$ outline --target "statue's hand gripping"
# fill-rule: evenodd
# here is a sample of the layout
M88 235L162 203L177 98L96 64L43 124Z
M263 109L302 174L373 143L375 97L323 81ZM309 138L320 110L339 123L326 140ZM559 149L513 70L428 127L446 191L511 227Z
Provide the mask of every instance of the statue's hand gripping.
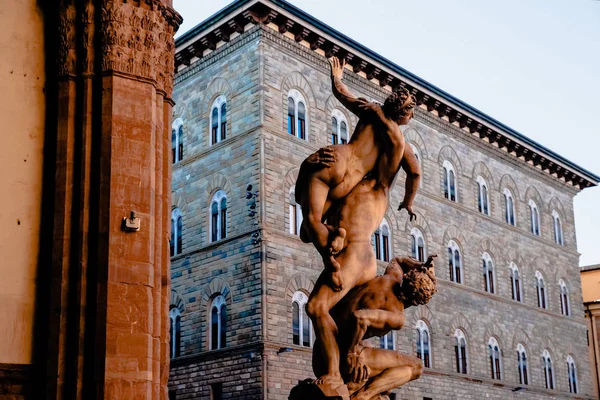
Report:
M355 383L359 383L363 382L369 378L371 371L360 354L355 352L349 352L346 361L348 370L347 374L348 380Z
M406 209L409 215L410 221L412 221L416 220L417 216L412 209L412 205L407 203L408 202L403 202L399 205L398 210L399 211L403 209Z

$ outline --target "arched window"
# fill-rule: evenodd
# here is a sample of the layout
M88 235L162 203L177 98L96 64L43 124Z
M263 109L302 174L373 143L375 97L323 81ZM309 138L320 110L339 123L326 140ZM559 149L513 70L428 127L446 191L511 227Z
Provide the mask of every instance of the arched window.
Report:
M179 308L172 308L169 313L170 323L170 354L171 358L179 357L181 354L181 314Z
M495 277L493 260L487 252L482 255L482 262L484 290L490 293L495 293Z
M578 393L577 373L576 366L574 360L570 354L567 358L569 389L570 393Z
M293 340L293 344L297 345L301 345L306 347L310 347L312 343L312 327L311 322L307 315L306 306L308 299L305 293L298 291L294 293L292 300L292 320Z
M562 224L559 214L554 210L553 209L552 213L554 229L554 237L555 243L556 243L560 245L564 245L563 233Z
M306 102L298 90L292 89L288 95L288 133L302 139L307 139L306 130Z
M444 176L444 197L455 202L459 200L457 194L458 192L457 187L456 174L453 165L447 160L443 162Z
M458 283L462 283L462 262L461 257L460 250L458 246L455 242L451 240L448 244L448 256L449 276L450 280Z
M210 217L211 225L211 242L227 238L227 198L225 193L223 190L219 190L213 197L211 204L211 219Z
M210 123L211 129L211 145L222 141L226 139L227 133L227 107L226 100L225 96L220 95L214 102L211 108L211 119Z
M514 262L510 262L510 275L512 295L512 299L521 302L522 300L522 290L521 279L519 270L517 266Z
M546 389L555 389L553 365L551 357L549 351L545 348L542 354L542 363L544 371L545 385Z
M536 271L535 276L536 280L538 307L545 309L547 309L547 292L545 286L545 282L542 274L538 271Z
M376 257L379 260L386 261L390 261L390 230L386 220L383 218L381 225L375 232L372 238L372 241Z
M476 180L478 187L478 206L479 212L489 216L490 214L489 200L488 187L486 181L479 175Z
M380 348L385 349L391 350L395 350L395 343L393 331L391 331L387 333L387 334L380 338Z
M213 299L210 310L210 326L209 345L211 350L220 349L226 347L226 305L225 298L221 295L219 295Z
M518 367L519 383L523 385L528 385L528 363L526 349L520 342L517 346L517 357Z
M567 287L565 283L561 278L559 281L560 292L561 310L561 311L563 315L569 316L570 314L570 304L568 291Z
M426 258L426 251L425 244L423 236L421 232L418 228L413 228L411 231L411 257L419 261L424 262Z
M331 139L331 145L346 144L348 141L348 125L344 116L338 109L334 109L332 113Z
M536 204L533 200L529 200L530 211L531 221L531 231L534 235L539 236L540 234L540 217L538 209Z
M467 365L468 361L467 348L466 337L463 331L458 328L455 332L454 336L456 340L455 345L456 371L457 373L467 374Z
M491 378L493 379L502 380L501 355L499 345L495 337L491 337L488 343L490 364Z
M427 324L423 320L419 320L416 325L416 349L417 357L421 359L424 363L424 367L431 368L431 354L430 337L429 330Z
M302 211L300 205L296 203L295 196L295 185L290 189L289 200L289 233L295 235L300 235L300 229L303 219Z
M179 208L175 208L172 212L171 219L171 230L170 253L171 257L182 253L182 214Z
M512 194L509 189L505 188L504 190L505 208L505 222L513 226L517 225L516 224L515 211L514 199Z
M173 122L172 127L172 163L174 164L177 162L182 161L183 157L183 122L180 117Z

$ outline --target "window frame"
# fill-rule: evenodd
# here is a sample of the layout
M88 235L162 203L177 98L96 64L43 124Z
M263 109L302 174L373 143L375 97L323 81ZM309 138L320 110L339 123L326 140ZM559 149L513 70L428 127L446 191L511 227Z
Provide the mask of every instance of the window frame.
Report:
M213 102L210 110L209 130L210 144L211 146L219 143L227 139L227 113L227 100L225 95L219 95ZM215 108L217 111L217 119L218 120L214 121L214 112ZM225 117L223 121L223 105L225 108ZM216 128L216 132L212 132L214 128ZM225 132L223 132L223 127L225 127ZM213 126L215 122L216 122L216 126Z
M535 273L536 285L537 296L538 302L538 307L547 310L548 308L548 292L547 287L545 283L545 279L542 273L537 269Z
M559 281L560 295L561 311L562 315L569 316L571 315L569 292L568 288L564 280L560 279Z
M308 296L302 291L296 291L292 297L292 343L299 346L311 348L314 340L313 330L312 326L312 322L308 316L306 311L306 307L308 302ZM294 337L294 304L297 304L298 308L298 343L295 342ZM304 318L308 319L307 320L309 337L308 338L308 345L304 344L304 337L305 325Z
M519 384L524 385L529 385L529 375L528 360L527 351L525 347L521 342L517 346L517 363L519 380Z
M444 197L450 201L458 203L459 199L458 192L458 178L456 172L456 170L451 162L447 160L444 160L442 165L444 170ZM454 178L454 194L453 192L452 183L452 178ZM454 195L454 199L452 199L452 193Z
M209 323L208 322L209 350L218 350L226 347L226 339L224 344L222 339L226 338L226 299L222 294L218 294L211 302L208 315ZM217 340L216 347L213 346L213 326L214 322L212 318L214 308L217 310Z
M396 344L394 332L395 331L391 330L385 335L380 337L380 347L381 349L392 350L396 350Z
M478 188L478 195L477 200L478 208L479 212L487 216L491 216L491 209L489 191L489 187L485 179L481 176L477 176L476 181Z
M171 215L171 230L170 253L170 257L174 257L183 253L183 249L182 228L183 225L182 220L183 214L179 208L173 208Z
M564 246L564 233L563 229L562 220L559 214L556 210L553 210L552 213L553 221L554 235L554 239L555 243L561 246Z
M541 223L539 209L536 203L533 199L530 199L528 203L530 208L530 232L534 235L540 237L541 235Z
M378 228L374 233L372 237L372 241L375 254L377 260L388 262L391 260L391 229L390 229L386 219L384 218Z
M184 123L181 118L177 118L172 124L172 135L171 139L172 143L172 164L176 164L183 160L183 127Z
M288 219L289 227L288 232L293 235L300 236L300 231L301 225L303 221L303 217L302 210L300 204L296 203L295 196L295 184L290 188L289 195Z
M417 357L423 361L424 367L428 368L432 368L432 352L431 337L430 330L428 324L424 320L420 319L415 325L415 329L417 333L416 339L416 349ZM425 348L425 332L427 335L427 348Z
M544 374L545 389L556 390L556 383L553 363L551 354L548 349L544 349L542 353L542 367Z
M212 197L209 208L209 231L208 231L210 243L213 243L227 238L227 224L228 220L227 215L228 203L228 197L224 190L220 189ZM215 224L214 210L213 204L217 205L216 227ZM225 200L226 207L223 211L223 200ZM223 221L223 216L225 216L225 221ZM225 228L225 232L223 232L223 228Z
M484 290L488 293L493 294L497 294L496 279L495 268L495 264L492 258L489 253L485 252L482 255L481 260L483 261L484 277ZM491 279L490 276L490 271L491 273Z
M178 307L174 307L169 311L170 327L170 358L173 359L181 356L181 312Z
M422 232L419 228L415 227L411 229L411 256L412 258L425 263L427 256L427 246ZM421 240L422 246L419 245L419 239ZM419 250L422 248L422 251Z
M459 245L453 240L450 240L447 245L448 255L449 278L452 281L459 284L462 284L464 279L463 268L462 256ZM458 253L458 263L456 256Z
M509 188L504 188L503 192L505 201L505 222L512 226L516 226L516 211L514 197L511 192ZM509 202L510 199L510 204Z
M522 303L523 301L523 290L521 273L517 264L511 261L509 265L510 270L511 290L511 296L512 300ZM518 275L515 279L515 272Z
M300 139L308 141L309 140L308 129L308 105L303 95L296 89L291 89L288 93L287 98L288 103L287 107L288 111L287 126L287 132L292 135ZM303 123L301 123L300 114L300 104L304 105L304 116ZM293 102L293 116L290 112L290 107ZM290 116L293 117L290 121ZM292 103L289 103L291 99Z
M341 144L339 145L347 144L349 140L349 125L345 116L340 110L336 109L332 110L331 118L332 122L331 127L330 138L331 136L330 144L335 145ZM336 120L335 127L335 133L334 128L333 120ZM342 128L344 124L345 128L345 133Z
M500 346L497 339L492 336L488 341L488 346L490 362L490 371L492 379L497 380L503 380L502 365L502 354Z
M460 374L468 374L469 363L468 344L465 333L461 328L455 330L454 337L456 341L454 348L455 347L456 372ZM464 353L462 350L464 347ZM461 339L463 343L461 344Z
M567 355L567 367L569 387L569 392L576 394L578 393L578 380L576 363L571 355Z

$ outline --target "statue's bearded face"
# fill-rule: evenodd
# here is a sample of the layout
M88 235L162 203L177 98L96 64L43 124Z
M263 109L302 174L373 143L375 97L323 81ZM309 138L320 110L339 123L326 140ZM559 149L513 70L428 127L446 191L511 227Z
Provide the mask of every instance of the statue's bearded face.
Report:
M416 102L415 98L404 87L396 90L385 100L383 108L387 116L395 121L400 125L406 125L413 116L414 114L414 109Z

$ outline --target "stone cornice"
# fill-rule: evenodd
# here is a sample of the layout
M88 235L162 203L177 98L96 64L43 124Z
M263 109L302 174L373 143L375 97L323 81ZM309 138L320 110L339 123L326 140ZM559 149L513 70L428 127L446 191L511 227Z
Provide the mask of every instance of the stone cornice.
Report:
M227 8L226 13L222 12L193 29L192 33L184 35L177 43L176 67L183 65L189 65L193 57L203 58L212 54L206 50L215 50L219 42L228 42L231 35L241 32L240 26L245 26L249 23L256 25L268 26L280 35L289 35L296 43L305 42L309 51L322 53L325 57L338 56L346 61L354 73L364 75L365 79L389 92L396 87L405 87L415 95L419 107L425 110L436 118L445 120L484 142L497 146L497 150L514 157L516 162L532 164L564 186L571 187L576 191L596 185L600 178L556 154L465 103L455 98L343 35L286 2L275 0L261 0L256 2L242 1Z

